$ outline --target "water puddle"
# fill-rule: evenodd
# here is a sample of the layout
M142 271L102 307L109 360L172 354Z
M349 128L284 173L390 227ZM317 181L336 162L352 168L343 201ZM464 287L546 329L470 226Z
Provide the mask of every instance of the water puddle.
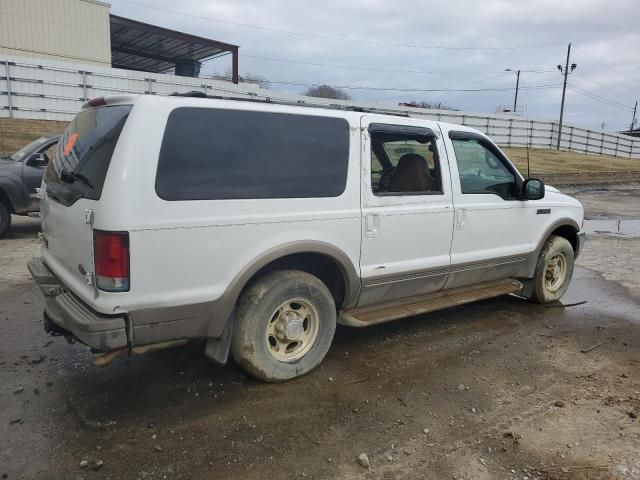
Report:
M614 234L631 237L640 236L640 219L593 219L584 221L584 230L589 234L597 233Z

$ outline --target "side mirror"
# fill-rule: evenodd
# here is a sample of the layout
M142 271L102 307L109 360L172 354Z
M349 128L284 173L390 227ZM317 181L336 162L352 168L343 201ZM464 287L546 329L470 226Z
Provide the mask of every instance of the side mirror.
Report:
M538 200L544 198L545 194L545 187L543 181L539 179L531 178L533 179L528 179L523 183L522 192L522 200Z
M40 167L44 167L48 165L48 161L44 153L35 153L28 159L27 164L29 166L37 168Z

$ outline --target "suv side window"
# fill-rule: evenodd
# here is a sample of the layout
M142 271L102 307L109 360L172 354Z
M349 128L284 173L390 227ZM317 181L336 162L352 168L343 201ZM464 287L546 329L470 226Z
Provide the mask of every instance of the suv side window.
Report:
M439 158L434 137L426 137L422 135L397 133L371 132L371 181L373 193L380 196L401 195L442 194L442 181Z
M467 139L456 138L451 140L454 147L458 168L462 194L495 194L505 199L512 199L517 198L517 183L515 174L503 161L478 139L472 138Z
M303 198L338 197L345 191L346 185L349 150L349 126L346 120L332 117L211 108L180 107L174 110L169 115L161 147L156 175L156 191L160 198L170 201L195 200Z

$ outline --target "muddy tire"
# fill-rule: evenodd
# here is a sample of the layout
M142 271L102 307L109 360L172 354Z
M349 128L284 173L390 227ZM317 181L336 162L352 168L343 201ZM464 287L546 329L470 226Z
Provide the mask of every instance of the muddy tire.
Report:
M11 214L9 208L5 204L0 201L0 238L4 237L9 230L11 225Z
M534 302L543 304L553 302L559 300L565 293L569 286L572 276L574 268L574 251L570 242L565 238L558 236L550 236L545 243L542 249L537 262L535 273L533 280L533 288L529 300Z
M245 289L238 301L231 347L234 358L247 372L257 379L269 382L280 382L304 375L314 369L322 361L329 349L335 332L337 314L333 297L326 285L313 275L298 270L280 270L266 275Z

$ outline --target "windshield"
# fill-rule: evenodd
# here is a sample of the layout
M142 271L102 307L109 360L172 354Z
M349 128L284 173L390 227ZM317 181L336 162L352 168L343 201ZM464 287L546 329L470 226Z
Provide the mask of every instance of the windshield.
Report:
M80 112L70 124L63 134L57 146L54 157L50 163L45 175L45 181L48 193L61 203L69 204L81 197L98 200L100 196L112 155L125 122L132 107L131 105L117 105L117 106L94 108Z
M46 137L42 137L35 140L22 148L9 157L12 161L21 161L31 153L36 150L45 143L49 139Z

